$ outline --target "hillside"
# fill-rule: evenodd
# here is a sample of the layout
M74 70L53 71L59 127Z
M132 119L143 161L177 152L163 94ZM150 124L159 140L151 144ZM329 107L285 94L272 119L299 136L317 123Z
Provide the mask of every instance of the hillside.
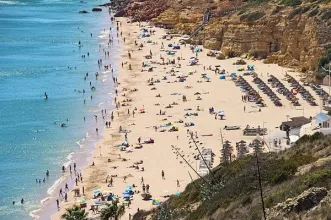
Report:
M266 219L302 219L306 220L321 219L331 219L331 186L330 182L331 178L331 136L324 136L317 133L311 136L305 136L300 139L294 147L280 153L258 154L264 203L266 211ZM134 216L133 220L150 219L161 220L165 219L169 220L182 219L190 220L205 219L246 219L250 220L263 219L263 215L258 177L256 156L250 155L227 164L221 164L213 170L213 174L205 178L207 182L199 179L188 185L183 193L179 196L173 196L159 208L147 211L141 211Z
M312 79L319 70L321 65L326 65L331 58L329 49L331 45L331 5L329 0L278 0L270 1L258 0L234 1L200 0L133 0L130 5L125 11L125 15L133 17L136 21L152 20L155 24L173 28L177 33L188 34L194 33L191 43L203 44L207 48L212 49L221 50L226 57L248 55L257 58L264 58L266 63L277 63L281 65L293 67L303 72L308 72ZM202 16L209 10L210 12L210 20L206 24L202 24ZM318 79L322 77L317 74Z

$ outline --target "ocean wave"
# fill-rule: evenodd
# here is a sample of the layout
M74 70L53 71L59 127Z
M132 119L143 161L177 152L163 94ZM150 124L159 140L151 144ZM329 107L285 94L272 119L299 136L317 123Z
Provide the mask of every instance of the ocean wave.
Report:
M79 142L75 142L79 145L79 148L82 148L83 146L81 143L81 141L77 141ZM83 140L84 140L84 139L83 138Z
M14 1L9 1L1 0L3 1L0 0L0 4L6 4L10 5L21 4L25 4L20 2Z
M66 178L67 177L63 176L61 177L57 180L55 181L53 185L49 188L48 187L47 193L50 195L54 192L57 187L61 184L61 182L65 180Z
M39 215L35 214L42 210L42 208L40 208L35 210L34 210L30 212L29 211L29 216L30 216L34 219L39 219Z

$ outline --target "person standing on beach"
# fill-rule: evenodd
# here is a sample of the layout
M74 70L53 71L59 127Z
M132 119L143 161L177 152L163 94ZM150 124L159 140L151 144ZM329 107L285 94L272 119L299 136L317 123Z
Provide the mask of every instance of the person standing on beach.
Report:
M145 183L144 182L144 178L142 176L141 178L141 184Z
M68 184L66 182L65 187L65 191L69 191Z
M76 163L74 163L74 171L76 171Z
M56 200L58 211L60 207L59 206L59 200L58 199Z
M163 169L161 173L162 179L165 179L165 175Z
M110 181L110 182L108 186L113 186L113 178L111 176Z
M67 202L67 193L65 193L64 200L65 198L65 202Z
M138 138L138 143L140 144L141 141L141 137Z
M244 112L246 112L246 106L244 106Z
M179 180L177 180L177 187L180 187Z

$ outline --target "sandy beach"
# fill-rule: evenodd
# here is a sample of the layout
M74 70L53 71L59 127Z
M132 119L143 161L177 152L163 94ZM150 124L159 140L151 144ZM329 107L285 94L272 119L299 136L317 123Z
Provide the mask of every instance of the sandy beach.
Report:
M310 87L306 89L316 98L317 106L310 105L297 94L298 102L302 105L294 107L283 95L277 93L276 89L272 88L279 98L283 106L277 107L272 102L258 87L253 81L253 76L243 76L246 80L260 95L267 107L260 107L252 102L246 102L242 101L243 92L230 77L231 73L236 72L237 76L242 76L246 71L238 72L238 65L233 65L239 58L220 60L207 56L208 49L200 52L192 52L189 45L181 45L174 55L168 55L166 51L171 49L168 44L177 45L181 37L174 37L169 40L161 38L166 34L166 30L158 28L149 28L146 23L127 23L126 19L116 19L121 22L118 29L123 35L118 37L123 42L121 54L118 55L123 66L119 72L116 101L120 103L120 107L113 111L114 118L109 128L105 128L102 139L96 146L92 156L88 160L89 166L82 169L83 182L78 182L78 187L82 193L83 186L85 194L81 196L87 200L87 211L92 203L93 190L110 191L121 198L119 203L123 202L122 193L128 185L134 186L133 191L139 192L132 196L130 205L121 219L127 219L136 212L138 208L147 210L154 207L152 200L146 201L142 200L142 177L145 185L149 184L152 197L164 201L167 196L183 191L185 187L191 181L190 174L194 179L199 178L180 156L176 154L173 147L177 148L192 167L197 168L199 161L195 159L198 153L189 133L191 132L200 149L212 149L214 156L213 167L217 166L221 159L221 143L228 139L233 147L233 160L238 155L234 144L242 139L248 143L253 140L256 136L243 136L243 130L246 126L266 128L269 132L262 138L266 140L265 151L278 151L288 147L284 141L276 149L271 143L275 137L280 138L285 137L285 132L281 132L278 127L289 117L303 116L307 117L314 116L321 110L319 99ZM265 64L261 61L246 60L247 64L254 65L256 73L266 84L271 73L278 78L290 90L290 84L284 80L285 72L299 80L300 75L285 68L271 64ZM66 208L78 203L71 188L68 193L68 203L61 199L60 210L50 219L60 219ZM136 38L141 32L142 27L156 32L149 37ZM117 146L126 141L125 133L119 132L120 128L127 131L127 142L130 148L123 151ZM220 75L214 72L216 64L221 70L225 69L225 79L220 79ZM224 111L224 120L209 111L210 107L216 112ZM196 57L200 61L195 65L189 65L190 57ZM224 130L224 126L240 126L240 130ZM154 143L137 146L150 138L154 139ZM107 111L106 121L111 121L111 112ZM162 57L165 63L175 60L175 64L162 64ZM113 186L108 186L111 175L113 180ZM179 131L168 132L174 126ZM147 62L148 66L142 68L142 62ZM132 167L135 163L139 162L139 168ZM144 58L151 53L152 59ZM182 83L178 77L185 78ZM160 175L164 170L164 178ZM95 216L90 210L89 215ZM183 95L187 97L183 102ZM139 49L140 44L144 45Z

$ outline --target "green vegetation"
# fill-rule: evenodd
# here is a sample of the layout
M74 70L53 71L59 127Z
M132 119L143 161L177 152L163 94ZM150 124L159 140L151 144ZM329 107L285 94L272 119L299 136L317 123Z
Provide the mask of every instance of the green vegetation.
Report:
M65 213L61 216L61 219L66 220L87 220L88 213L84 211L86 210L84 209L82 209L78 206L74 206L71 208L67 208Z
M264 12L251 12L253 13L246 14L241 16L240 19L241 21L245 21L252 22L258 20L266 15L265 14Z
M282 10L285 8L282 6L276 6L276 7L271 13L271 15L273 15L277 14Z
M282 0L281 3L282 4L288 6L295 6L303 4L302 3L302 1L300 0Z
M308 17L312 17L316 16L319 12L318 8L314 9L308 14Z
M325 54L323 56L320 60L319 63L319 67L322 66L328 68L327 65L330 61L331 59L331 48L327 49L329 50L326 50Z
M311 7L309 6L305 6L307 7L303 7L301 13L303 14L310 10Z
M259 190L256 157L252 154L245 157L234 161L226 165L221 164L213 170L214 178L209 174L207 184L200 179L189 184L180 196L173 196L162 206L146 214L143 210L139 214L139 218L135 216L134 220L138 219L147 214L152 214L155 220L165 220L163 219L175 220L180 219L193 220L205 218L208 219L262 219L261 204L261 199L259 195ZM326 136L321 133L316 133L313 135L305 135L291 148L280 153L262 153L258 154L263 188L264 192L264 199L267 209L276 205L276 204L297 196L311 187L324 187L331 190L331 160L325 162L319 166L310 165L319 159L331 155L331 135ZM323 208L322 214L315 211L318 215L325 216L330 215L331 211L326 211ZM301 166L308 166L311 167L303 172ZM296 174L299 170L301 175Z
M300 8L297 8L291 11L291 12L288 17L290 19L291 19L298 15L302 13L303 9L304 8L298 7Z
M323 13L321 17L321 19L325 20L329 20L331 17L331 11L327 11L323 12Z
M118 205L118 203L114 201L113 200L111 204L107 203L105 208L102 209L100 215L101 220L107 220L112 219L116 220L120 218L124 213L124 206L122 205Z

